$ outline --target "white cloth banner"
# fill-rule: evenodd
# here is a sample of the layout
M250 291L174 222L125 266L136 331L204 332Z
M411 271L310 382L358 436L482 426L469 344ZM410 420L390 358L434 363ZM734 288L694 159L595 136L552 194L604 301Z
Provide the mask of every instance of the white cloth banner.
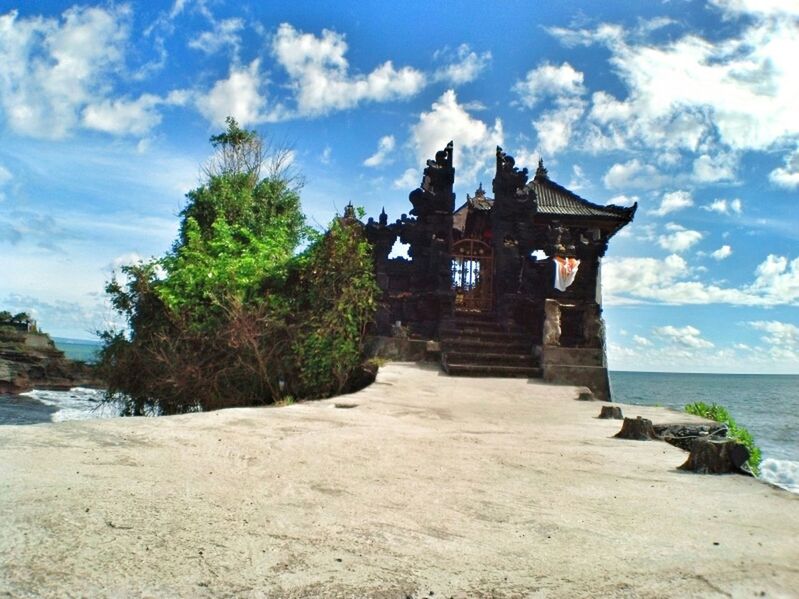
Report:
M574 258L566 258L557 256L554 258L555 272L555 288L562 292L564 291L573 283L577 273L580 261Z

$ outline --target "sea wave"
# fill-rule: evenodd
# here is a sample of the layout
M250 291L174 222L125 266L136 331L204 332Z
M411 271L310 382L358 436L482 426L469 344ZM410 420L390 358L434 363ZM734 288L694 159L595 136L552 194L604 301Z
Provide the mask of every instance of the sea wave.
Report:
M51 415L52 422L58 422L72 420L84 420L115 417L119 415L118 407L102 402L104 391L96 389L77 387L66 391L34 390L20 395L33 399L57 409Z
M765 481L797 494L799 494L799 462L788 460L765 458L760 465L760 478Z

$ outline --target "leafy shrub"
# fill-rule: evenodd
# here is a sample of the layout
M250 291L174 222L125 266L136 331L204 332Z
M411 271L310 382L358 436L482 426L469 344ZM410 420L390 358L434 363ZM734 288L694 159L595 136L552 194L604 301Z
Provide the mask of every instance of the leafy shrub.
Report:
M710 405L703 402L698 402L685 405L685 412L725 424L728 429L727 436L746 447L749 452L750 457L747 463L752 472L757 476L759 473L759 467L762 457L760 448L756 445L753 437L748 430L737 423L724 406L714 403Z

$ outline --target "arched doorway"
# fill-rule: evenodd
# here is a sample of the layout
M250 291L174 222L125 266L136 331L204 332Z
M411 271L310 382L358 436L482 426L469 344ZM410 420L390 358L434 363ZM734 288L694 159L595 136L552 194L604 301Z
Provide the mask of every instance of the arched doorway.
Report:
M455 311L460 312L490 312L493 308L493 254L491 246L481 241L474 239L465 239L455 243L452 250L451 269L452 287L455 293Z

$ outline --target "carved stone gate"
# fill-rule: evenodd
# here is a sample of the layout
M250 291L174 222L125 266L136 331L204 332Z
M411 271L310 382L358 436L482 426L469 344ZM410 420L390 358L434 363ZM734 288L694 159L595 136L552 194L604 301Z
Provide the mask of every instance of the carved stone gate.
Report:
M455 311L460 312L490 312L493 308L493 254L491 246L481 241L473 239L467 239L456 242L453 246L451 265L452 279L452 286L455 293Z

